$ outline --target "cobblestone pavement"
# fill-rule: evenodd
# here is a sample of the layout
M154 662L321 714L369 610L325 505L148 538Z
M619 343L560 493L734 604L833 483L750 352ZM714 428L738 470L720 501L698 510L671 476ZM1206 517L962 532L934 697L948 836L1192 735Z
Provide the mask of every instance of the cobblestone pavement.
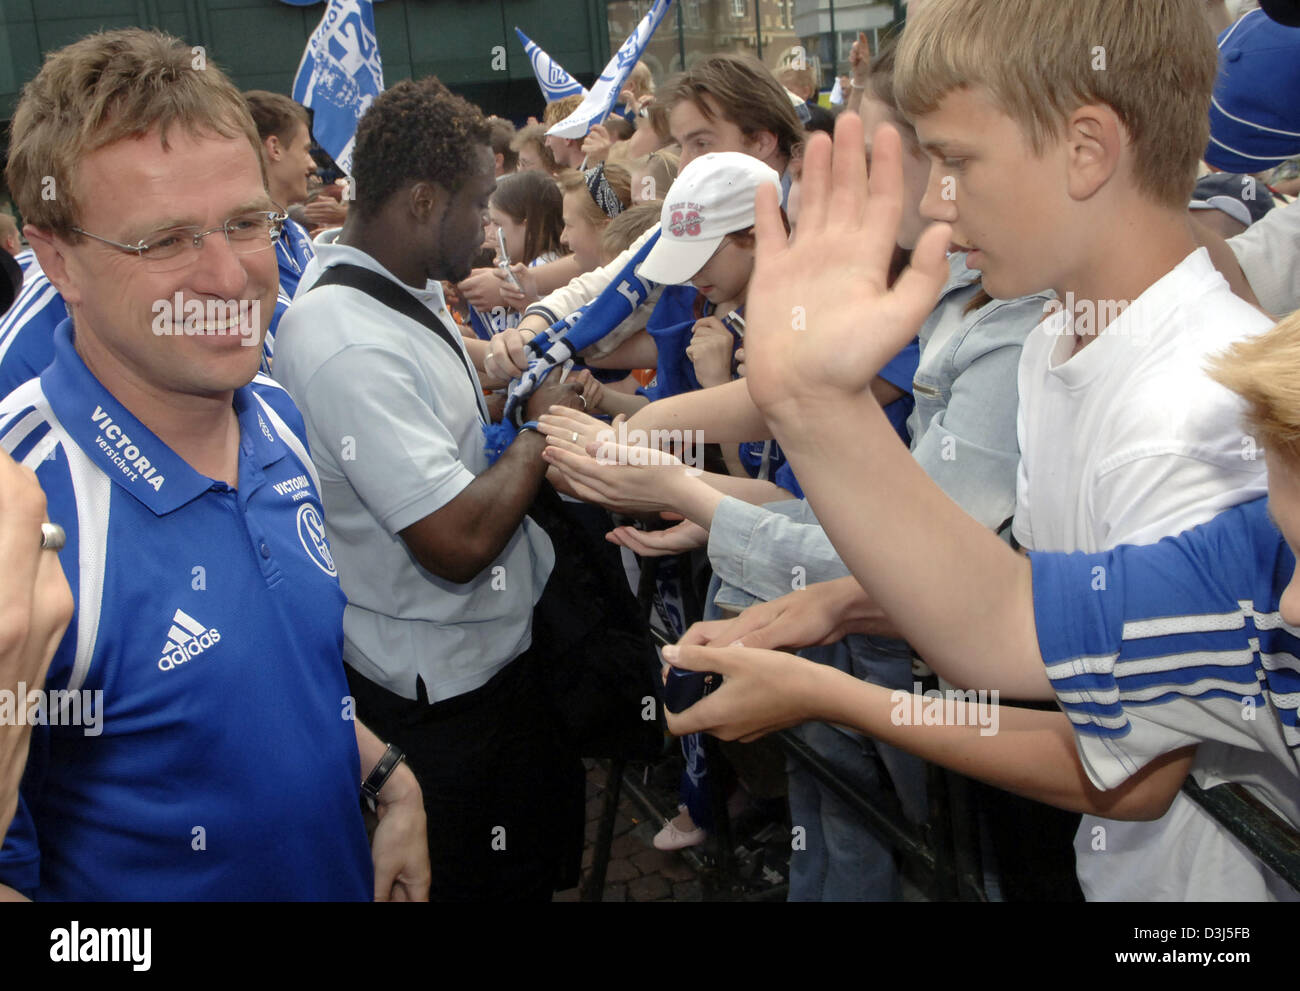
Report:
M693 868L679 853L659 851L652 846L652 839L663 823L649 820L623 789L615 822L614 836L602 899L607 902L702 901L701 885ZM591 865L598 825L603 806L606 769L600 763L588 762L585 848L583 858L583 879L585 883ZM555 894L554 902L575 902L580 900L580 888L574 888Z

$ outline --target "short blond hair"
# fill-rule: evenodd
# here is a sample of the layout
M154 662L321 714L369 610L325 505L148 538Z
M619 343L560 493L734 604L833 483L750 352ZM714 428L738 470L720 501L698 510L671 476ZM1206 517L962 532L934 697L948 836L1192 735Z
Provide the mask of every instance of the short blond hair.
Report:
M77 166L85 156L118 140L139 137L158 127L164 149L171 129L180 126L192 135L213 134L226 138L246 137L261 168L261 143L243 96L219 68L208 60L200 67L189 44L160 32L132 28L89 35L48 55L37 75L24 88L12 120L10 149L6 177L13 197L26 223L71 239L80 211L76 180ZM55 196L47 197L48 177L53 179Z
M602 227L611 219L591 195L587 182L587 173L582 171L571 171L561 174L556 180L563 195L580 191L583 195L579 198L580 210L584 218L595 227ZM624 209L631 205L631 178L629 170L621 165L607 162L604 166L604 176L611 190Z
M631 174L638 172L644 172L642 185L646 176L653 180L650 189L636 188L631 189L632 198L634 203L652 199L662 199L678 175L679 169L679 156L671 151L660 150L623 162ZM642 192L650 192L650 196L643 196Z
M0 242L3 242L19 234L18 226L16 220L11 214L4 210L0 210Z
M626 88L631 90L634 96L639 98L653 93L655 89L652 71L644 61L638 61L629 75L626 84Z
M898 105L910 119L933 112L947 94L959 88L985 87L1001 110L1022 128L1036 154L1042 155L1051 139L1060 134L1066 117L1081 105L1102 103L1115 111L1132 141L1134 181L1143 192L1166 207L1185 208L1194 186L1196 167L1209 141L1209 106L1217 69L1217 46L1198 0L932 0L909 19L899 44L894 83Z
M548 103L544 109L543 122L549 126L559 123L572 113L581 105L584 97L580 94L574 94L555 101Z
M601 235L601 253L603 258L612 260L629 248L637 238L659 222L662 211L663 199L638 202L629 207L607 223Z
M1212 358L1207 369L1212 378L1242 398L1246 405L1246 426L1254 435L1258 447L1279 453L1294 465L1300 465L1300 311L1296 311L1265 333L1238 340L1225 352Z

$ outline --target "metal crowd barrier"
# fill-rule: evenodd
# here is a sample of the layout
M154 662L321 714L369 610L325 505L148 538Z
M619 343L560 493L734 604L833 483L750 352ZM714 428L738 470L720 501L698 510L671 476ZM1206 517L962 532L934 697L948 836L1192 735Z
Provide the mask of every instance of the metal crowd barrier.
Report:
M971 780L927 763L929 812L926 822L917 825L904 818L900 809L886 808L838 776L834 769L802 741L787 732L773 734L786 754L801 764L860 817L862 822L878 839L900 854L904 874L931 900L989 901L983 880L978 819L971 807ZM1182 789L1280 877L1300 893L1300 832L1240 786L1227 783L1204 791L1189 778ZM591 871L582 893L583 900L600 901L626 765L624 761L611 761L608 766L605 800ZM724 796L714 794L712 803L716 827L713 837L714 868L724 880L731 872L732 834ZM647 558L642 561L641 585L637 595L648 616L659 558ZM646 794L629 782L629 791L648 812L661 816ZM706 736L706 758L711 762L725 759L713 738ZM698 604L694 604L688 623L699 618ZM686 574L687 558L682 555L678 566ZM716 786L719 775L710 775Z

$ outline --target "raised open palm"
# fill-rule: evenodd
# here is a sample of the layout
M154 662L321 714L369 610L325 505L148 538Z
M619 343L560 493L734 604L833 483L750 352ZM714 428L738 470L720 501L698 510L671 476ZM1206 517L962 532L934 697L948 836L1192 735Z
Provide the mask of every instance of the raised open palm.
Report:
M796 407L829 392L856 394L868 388L878 372L914 335L932 309L949 270L944 256L950 233L945 225L933 225L920 238L909 266L889 288L887 279L903 204L900 137L894 128L883 124L873 138L873 171L868 180L861 120L847 112L836 121L834 144L823 134L814 135L808 145L803 168L803 196L796 235L787 241L773 188L760 188L756 204L757 259L748 297L745 358L748 387L754 402L769 420L797 416Z

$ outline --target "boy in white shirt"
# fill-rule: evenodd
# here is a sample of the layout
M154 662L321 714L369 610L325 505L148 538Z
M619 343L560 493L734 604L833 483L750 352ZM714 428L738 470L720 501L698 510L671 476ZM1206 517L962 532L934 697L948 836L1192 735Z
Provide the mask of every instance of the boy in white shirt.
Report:
M951 236L994 297L1009 298L1052 287L1063 304L1027 340L1021 364L1020 434L1022 458L1014 533L1031 550L1094 550L1173 534L1265 492L1264 468L1239 430L1241 403L1201 371L1205 357L1269 326L1268 319L1233 296L1193 238L1186 211L1197 162L1208 138L1208 106L1216 70L1214 39L1195 0L1076 0L934 0L911 18L901 43L895 81L899 102L935 163L923 213L953 225ZM1078 850L1081 881L1091 898L1266 898L1264 869L1198 808L1175 795L1171 814L1154 824L1084 823ZM829 438L810 427L810 408L832 399L802 395L789 367L779 390L750 368L749 388L790 459L819 517L852 570L863 520L835 504L856 486L840 452L834 485L807 484L805 471L828 476ZM824 394L854 374L844 359L817 384ZM1203 747L1211 779L1225 753ZM1185 774L1197 752L1190 746L1176 753ZM791 349L786 364L816 360ZM1076 807L1104 811L1105 803L1084 799ZM1194 863L1177 850L1196 850Z

